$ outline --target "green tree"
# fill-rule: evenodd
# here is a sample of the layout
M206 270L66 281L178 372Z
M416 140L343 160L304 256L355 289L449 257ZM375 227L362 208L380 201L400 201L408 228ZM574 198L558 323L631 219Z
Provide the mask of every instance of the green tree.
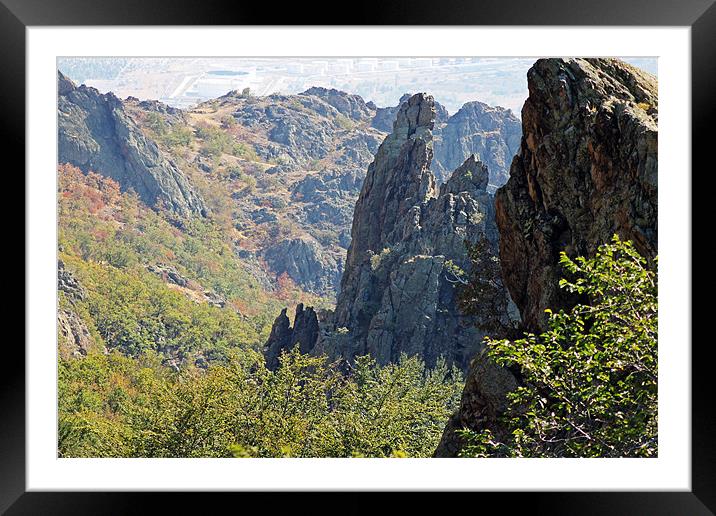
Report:
M162 365L162 355L148 350L135 359L113 352L106 356L98 352L83 359L61 360L59 372L59 448L61 456L72 457L115 456L138 457L430 457L437 444L448 418L457 406L462 386L462 374L440 362L435 369L427 369L418 357L402 357L399 363L381 367L370 357L359 357L348 375L324 357L301 354L298 347L280 356L281 366L275 371L266 369L262 354L252 349L234 348L228 351L228 361L211 363L207 370L187 366L176 372Z
M520 340L488 340L488 354L498 365L519 368L522 377L521 386L508 395L509 407L503 420L509 430L505 438L499 439L489 431L463 430L462 435L467 443L462 452L462 456L501 457L651 457L657 455L657 289L656 274L628 241L624 242L615 235L611 242L600 247L592 260L581 257L572 260L562 253L559 263L577 279L560 281L560 286L571 292L586 296L588 303L578 305L568 312L549 313L550 329L540 335L527 334Z

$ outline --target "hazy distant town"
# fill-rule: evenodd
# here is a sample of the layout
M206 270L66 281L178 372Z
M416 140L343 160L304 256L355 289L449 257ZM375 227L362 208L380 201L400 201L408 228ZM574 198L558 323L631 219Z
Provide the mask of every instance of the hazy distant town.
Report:
M274 93L295 94L314 86L334 88L361 95L366 101L372 101L379 106L393 106L405 92L428 91L453 114L466 102L477 99L490 104L510 108L518 117L527 93L526 73L536 58L435 57L304 58L96 58L67 57L58 59L58 68L76 82L92 86L103 92L112 91L121 98L132 96L142 99L156 99L175 107L186 108L234 90L249 88L252 94L262 96ZM657 58L622 58L650 73L657 76Z

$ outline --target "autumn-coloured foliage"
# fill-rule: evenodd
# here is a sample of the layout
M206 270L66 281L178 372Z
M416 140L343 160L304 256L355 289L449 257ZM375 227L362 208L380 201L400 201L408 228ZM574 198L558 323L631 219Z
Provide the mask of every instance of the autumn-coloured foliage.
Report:
M205 292L225 300L226 309L211 307L207 313L211 319L222 320L244 336L228 344L257 346L267 337L273 319L287 301L312 301L288 278L281 278L276 292L261 285L235 254L232 241L221 225L199 217L182 220L180 225L175 224L169 212L154 210L142 204L133 192L121 192L116 181L92 172L86 174L72 165L61 165L58 170L59 246L62 259L88 290L88 298L83 301L90 319L87 324L101 333L105 345L134 355L146 349L154 349L173 356L181 350L206 351L216 348L219 337L204 336L186 349L188 333L204 332L204 328L194 328L199 322L196 301L207 302ZM169 263L185 280L183 287L175 286L166 272L153 274L148 268ZM169 318L166 311L171 306L178 316ZM236 318L239 313L248 318Z
M112 179L104 177L91 171L85 175L79 168L69 164L61 164L58 169L58 181L59 193L62 199L74 203L74 207L84 209L93 215L98 215L106 218L111 216L111 209L107 211L108 207L113 208L120 198L120 188L118 183Z

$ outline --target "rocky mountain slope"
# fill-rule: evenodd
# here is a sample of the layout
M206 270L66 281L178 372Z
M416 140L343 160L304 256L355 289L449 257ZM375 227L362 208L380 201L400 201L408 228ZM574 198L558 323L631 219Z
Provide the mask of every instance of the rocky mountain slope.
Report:
M59 73L59 160L87 170L93 169L118 181L124 190L133 189L147 205L154 206L160 202L181 216L211 213L211 218L222 222L234 242L237 258L276 288L279 281L290 281L309 292L333 298L338 290L348 247L353 210L367 170L382 140L391 129L400 106L380 108L356 95L315 86L300 94L256 97L247 92L232 92L189 110L179 110L155 101L141 101L131 96L123 101L85 86L76 86ZM508 111L471 102L452 117L436 101L433 137L436 157L431 166L439 184L473 152L498 174L489 183L498 181L512 148L514 118Z
M355 355L371 354L381 363L395 361L403 353L420 355L431 366L441 356L464 367L479 346L483 335L475 318L463 316L457 309L455 268L466 269L469 265L465 241L475 242L483 237L495 243L497 237L492 197L486 190L488 179L488 168L472 155L439 187L430 169L436 112L434 99L426 94L416 94L401 105L391 134L384 140L368 170L354 213L350 245L335 311L321 316L320 332L315 331L318 317L310 308L297 310L294 326L290 328L285 312L277 319L266 347L267 361L274 363L277 353L300 342L302 349L352 361ZM509 320L507 295L503 299L504 317ZM300 339L314 336L316 342L305 342Z
M658 103L656 78L616 59L541 59L528 72L529 97L522 110L522 140L519 152L512 163L509 182L496 193L495 205L500 244L500 260L504 281L520 311L525 329L534 333L545 327L545 308L556 310L572 306L576 301L559 289L558 253L565 249L569 255L592 256L597 246L608 241L614 233L633 241L641 254L653 259L657 251L657 179ZM500 435L498 416L505 408L505 394L519 385L514 373L496 366L480 353L471 365L459 410L448 424L435 456L455 456L461 443L454 430L465 427L477 430L487 428Z
M519 147L521 135L521 127L519 119L513 115L510 110L499 107L492 107L477 101L467 103L443 123L438 123L435 132L435 144L432 170L441 181L447 180L450 172L460 165L468 154L477 154L489 169L489 190L493 191L508 180L510 164Z
M111 93L101 94L95 89L83 85L78 87L58 71L58 162L74 164L85 172L92 170L116 180L124 190L133 189L147 205L154 206L160 202L173 211L185 216L191 213L206 215L205 206L202 199L180 169L162 153L154 142L146 137L125 110L122 102Z

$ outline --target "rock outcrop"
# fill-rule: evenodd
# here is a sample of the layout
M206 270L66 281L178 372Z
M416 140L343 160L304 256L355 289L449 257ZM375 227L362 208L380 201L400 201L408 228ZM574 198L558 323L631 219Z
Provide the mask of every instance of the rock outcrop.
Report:
M155 143L146 137L125 110L122 101L111 93L101 94L95 89L82 85L78 87L58 71L58 159L60 163L71 163L85 172L93 171L116 180L123 190L133 189L148 206L155 207L159 201L170 209L183 216L190 214L206 215L204 202L181 171L170 161L164 157Z
M266 134L266 140L254 143L255 150L263 160L276 162L291 170L309 165L317 160L330 159L347 137L359 136L367 141L367 146L376 145L383 134L368 126L371 111L359 96L322 88L312 88L298 95L273 95L257 98L220 98L227 102L232 102L237 105L232 117L243 127ZM364 166L372 157L372 152L357 155L355 160L347 159L345 164Z
M273 324L271 332L264 349L264 353L267 368L274 370L279 367L279 357L282 351L289 351L298 344L301 353L309 353L313 348L318 338L319 330L319 323L315 311L310 307L304 309L303 304L298 304L296 308L293 328L290 324L286 308L284 308Z
M400 98L397 105L393 106L378 108L377 107L376 112L370 124L377 129L384 132L389 133L391 132L399 110L402 104L408 100L411 96L409 93L405 93Z
M61 355L66 358L72 357L79 358L86 356L89 351L96 346L94 339L85 323L75 310L75 303L83 300L87 296L84 288L70 271L65 266L63 260L58 260L58 292L62 293L68 303L62 303L57 313L57 326L59 343L58 348Z
M599 245L609 240L613 234L634 241L639 252L648 257L655 256L657 248L657 179L658 103L656 78L616 59L542 59L528 71L529 96L522 110L523 136L519 155L513 160L509 182L496 193L496 213L500 236L500 258L505 282L528 328L535 329L544 327L544 308L561 309L575 302L557 285L561 272L558 265L558 253L564 250L570 255L591 256Z
M63 261L58 259L58 291L64 292L67 297L72 300L80 300L84 299L86 294L84 288L69 270L67 270Z
M500 257L503 279L520 311L524 328L536 333L545 328L544 308L567 309L576 302L557 285L561 272L558 265L559 252L564 250L570 255L592 256L599 245L606 242L616 233L622 238L632 240L640 253L652 259L657 253L657 169L658 111L657 82L655 78L617 59L541 59L528 72L529 97L522 110L522 139L520 151L512 163L509 182L497 191L495 206L500 238ZM498 419L506 408L505 395L519 385L518 374L495 366L482 351L472 362L459 410L449 421L435 456L442 457L456 456L462 443L455 429L492 430L498 441L505 430Z
M461 315L457 307L454 267L467 269L469 263L465 242L486 238L495 243L497 237L492 196L486 191L489 170L472 155L439 188L430 167L432 158L432 131L436 117L435 102L427 94L416 94L402 104L390 135L385 138L368 170L355 208L349 248L335 311L322 319L317 340L306 347L311 351L350 361L357 355L370 354L381 363L396 361L402 353L420 356L431 366L441 355L464 368L480 346L484 333L477 326L475 318ZM296 324L290 333L284 313L276 321L268 349L277 348L276 342L287 342L300 325ZM267 360L273 360L273 353L267 352Z
M333 88L330 89L322 87L312 87L300 94L305 95L314 96L320 98L333 107L341 114L353 120L365 120L373 117L373 111L365 102L361 96L344 92Z
M305 236L292 239L283 240L265 250L264 257L271 270L278 275L285 274L308 290L315 292L325 292L337 288L340 280L342 269L342 264L336 260L330 253L324 252L321 245L311 237Z
M519 149L521 136L520 120L508 109L489 106L481 102L476 101L466 103L440 127L435 136L435 156L432 168L439 180L443 180L471 154L476 154L487 165L490 175L489 179L490 191L505 184L508 178L511 160Z
M451 117L445 108L434 101L436 113L433 131L434 153L431 168L439 184L447 180L451 172L461 164L472 154L476 154L481 161L487 165L489 172L489 182L488 191L492 192L507 181L511 160L519 148L521 133L520 120L508 109L490 106L481 102L476 101L466 103ZM401 106L411 95L405 94L401 98L397 106L377 109L370 125L380 130L389 132Z

